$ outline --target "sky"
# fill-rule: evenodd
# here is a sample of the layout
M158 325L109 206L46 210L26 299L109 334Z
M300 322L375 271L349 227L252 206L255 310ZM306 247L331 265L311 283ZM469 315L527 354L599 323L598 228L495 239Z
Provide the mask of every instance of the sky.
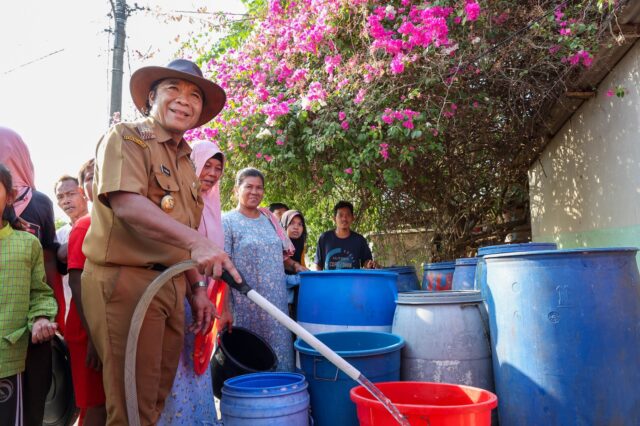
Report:
M8 127L20 134L30 150L35 170L36 188L55 200L53 186L58 177L64 174L76 175L81 165L93 156L97 140L108 130L109 119L112 34L106 31L114 25L108 15L111 9L109 0L68 0L64 1L22 0L1 3L0 13L0 126ZM202 27L197 22L189 23L187 18L179 21L167 19L165 14L199 17L204 15L180 13L175 11L195 11L205 6L209 11L241 13L245 10L240 0L209 1L199 0L136 0L137 4L151 8L155 12L136 12L128 18L123 87L123 117L133 118L135 113L128 90L130 73L143 66L164 65L174 58L180 44L174 40L179 36L181 40ZM55 205L56 218L67 219L63 212ZM152 57L141 59L137 52L154 53Z

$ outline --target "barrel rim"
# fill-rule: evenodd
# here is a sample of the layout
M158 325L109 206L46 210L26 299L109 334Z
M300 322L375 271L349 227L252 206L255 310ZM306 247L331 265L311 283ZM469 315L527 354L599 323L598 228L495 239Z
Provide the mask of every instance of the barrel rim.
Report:
M527 243L523 243L505 244L486 246L478 248L477 253L477 257L484 257L489 255L503 253L512 252L531 251L531 250L511 250L517 248L547 247L550 249L557 249L557 243L553 242L529 242ZM532 250L535 251L539 250Z
M593 248L589 247L583 248L562 249L552 250L529 251L521 252L515 252L495 254L484 256L484 259L488 260L508 258L512 257L521 258L525 256L560 256L570 254L597 254L604 253L627 252L627 253L636 252L640 249L636 247L597 247Z
M372 275L392 278L396 278L397 274L396 272L389 272L379 269L375 270L369 269L340 269L338 270L309 271L303 271L298 273L299 275L304 276L310 276L333 275L350 275L348 276L357 275L361 276Z
M419 291L403 292L399 293L396 302L397 305L435 305L446 304L469 303L478 303L483 301L481 291L477 290L449 290L445 291L438 291L434 292L428 291Z
M237 396L264 397L282 396L303 391L308 388L308 383L304 375L300 373L288 372L259 372L246 374L230 378L225 381L222 390L222 394ZM275 378L291 378L292 382L288 384L283 384L257 388L253 388L238 386L241 384L246 383L258 378L262 379Z
M357 334L382 335L395 338L396 342L374 349L344 351L334 350L338 355L344 358L359 357L384 354L396 351L401 349L405 346L405 342L404 338L396 334L387 332L375 331L346 330L342 331L326 332L314 334L315 337L322 341L321 337L326 335L345 334L350 334L354 336ZM300 338L297 338L293 345L295 349L302 354L323 357L320 353L314 349L306 342Z
M456 259L455 264L457 266L476 265L479 259L476 257L472 257L468 258L460 258Z
M467 413L491 410L495 408L498 404L498 398L495 393L482 388L458 384L429 382L407 381L397 381L393 382L382 382L374 384L383 392L386 385L394 385L399 384L419 386L432 385L436 385L440 387L452 387L468 389L484 393L489 394L489 400L466 405L447 405L405 404L392 402L398 408L411 410L413 414L436 413L449 414L453 411L460 413ZM377 407L383 409L382 404L365 390L363 386L359 385L354 387L350 391L350 399L357 405L361 405L368 408ZM362 392L367 392L368 396L359 395Z
M423 269L426 270L431 270L450 269L454 269L455 267L455 261L448 261L444 262L428 263L423 263Z

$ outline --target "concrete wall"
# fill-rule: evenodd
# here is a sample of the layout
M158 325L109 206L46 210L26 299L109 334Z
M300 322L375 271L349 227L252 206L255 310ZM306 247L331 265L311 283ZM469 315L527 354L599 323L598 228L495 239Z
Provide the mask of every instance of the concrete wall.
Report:
M533 241L555 241L563 248L621 246L640 246L640 42L636 44L598 87L597 96L585 102L553 139L529 171L532 235ZM624 98L606 97L606 91L619 85L627 89Z

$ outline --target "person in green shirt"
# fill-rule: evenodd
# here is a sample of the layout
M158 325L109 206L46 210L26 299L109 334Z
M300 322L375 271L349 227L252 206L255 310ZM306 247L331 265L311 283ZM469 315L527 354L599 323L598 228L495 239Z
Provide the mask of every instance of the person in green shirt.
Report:
M22 373L25 369L28 339L31 330L33 344L53 339L58 325L52 321L57 312L57 305L51 288L46 284L42 249L38 239L30 233L22 231L19 220L12 223L5 219L5 208L11 205L15 197L12 187L12 179L8 168L0 163L0 210L3 214L2 226L0 230L0 307L0 367L0 426L11 425L22 425L24 407L22 405Z

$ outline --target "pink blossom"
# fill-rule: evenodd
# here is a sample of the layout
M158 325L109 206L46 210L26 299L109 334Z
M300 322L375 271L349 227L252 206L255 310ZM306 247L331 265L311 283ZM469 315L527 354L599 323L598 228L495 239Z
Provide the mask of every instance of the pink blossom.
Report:
M355 105L356 104L357 105L363 102L367 91L363 88L364 89L360 89L356 95L356 96L353 101Z
M404 64L402 60L403 56L402 54L397 54L393 59L390 64L391 72L394 74L401 74L404 70Z
M606 93L606 96L608 97L612 97L616 94L615 93L614 89L608 89Z
M345 131L349 129L349 122L346 120L345 120L341 122L341 126L344 131L345 129Z
M340 121L344 121L346 118L346 113L344 111L340 111L338 114L338 117Z
M476 0L467 0L467 4L465 6L465 12L467 16L467 20L469 21L473 21L477 20L480 14L480 8L479 4L474 1Z
M460 16L456 16L454 19L454 23L456 24L460 24L462 21L462 17Z
M472 104L472 106L475 110L476 109L480 106L479 105L478 101L474 101Z
M341 89L348 84L349 84L349 79L346 78L337 83L339 84L337 84L336 88L339 90Z
M566 36L571 35L571 29L569 28L561 28L559 32L561 34L559 35Z
M549 53L553 55L554 54L555 54L560 50L561 46L559 45L554 45L549 48Z
M351 167L344 169L344 171L345 173L350 175L353 174L353 169Z
M263 154L259 152L256 154L256 158L260 159L261 157L262 159Z
M407 120L402 123L402 124L405 128L409 129L413 129L414 127L413 121L411 120Z
M271 162L273 159L273 157L269 155L265 155L267 154L263 155L264 160L268 162Z
M280 146L284 145L285 141L283 140L285 139L280 138L276 139L276 144Z
M385 161L389 158L388 147L390 146L386 143L380 143L379 145L380 149L379 152Z

